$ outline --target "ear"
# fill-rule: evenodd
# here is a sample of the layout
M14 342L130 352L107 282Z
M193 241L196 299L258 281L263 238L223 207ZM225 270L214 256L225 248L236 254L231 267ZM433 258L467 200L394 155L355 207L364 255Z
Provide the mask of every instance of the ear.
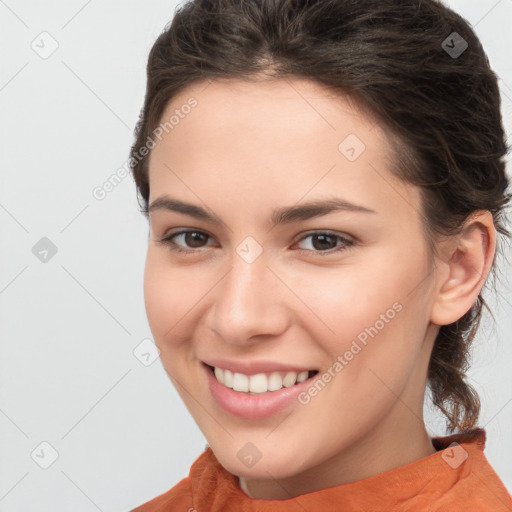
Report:
M438 325L448 325L460 319L474 305L483 286L494 260L496 248L496 231L491 213L487 210L479 210L473 214L466 220L461 233L443 242L440 252L442 256L436 260L436 291L431 312L431 322Z

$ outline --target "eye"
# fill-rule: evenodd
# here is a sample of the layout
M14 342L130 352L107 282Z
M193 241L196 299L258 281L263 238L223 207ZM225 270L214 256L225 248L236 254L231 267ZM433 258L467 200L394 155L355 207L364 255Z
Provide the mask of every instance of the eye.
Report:
M198 249L198 243L200 247L200 245L202 240L206 239L211 237L209 235L201 231L193 230L187 230L185 231L180 231L158 240L158 242L168 246L171 250L177 252L187 253L198 252L193 249ZM191 249L184 249L173 240L180 237L186 237L183 239L187 244L192 243Z
M313 247L313 252L317 253L322 256L345 250L357 243L352 239L346 238L346 237L329 232L316 231L308 234L301 238L299 242L309 239L312 241L306 245ZM340 241L340 246L335 242Z
M316 253L321 256L332 254L347 249L356 244L355 240L329 232L315 231L303 236L296 244L308 239L312 239L309 245L314 249L300 249L309 252ZM206 233L196 230L183 230L171 234L157 241L168 246L171 251L181 253L197 253L207 239L212 237ZM184 248L175 242L181 237L185 237L181 240L188 246ZM335 242L341 241L339 245ZM333 246L333 248L327 247L328 246Z

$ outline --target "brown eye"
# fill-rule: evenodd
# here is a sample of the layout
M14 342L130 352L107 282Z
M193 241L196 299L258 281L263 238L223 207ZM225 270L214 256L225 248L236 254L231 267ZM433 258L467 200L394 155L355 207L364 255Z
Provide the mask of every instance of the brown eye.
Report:
M301 242L307 239L311 239L311 243L309 244L312 249L303 249L312 252L317 253L322 256L330 254L344 250L355 244L355 241L333 233L325 232L313 232L315 233L310 233L302 238L299 242ZM340 240L340 244L336 243Z
M169 246L170 249L177 252L194 252L194 249L199 249L204 247L204 243L210 236L203 232L195 230L189 230L185 231L180 231L172 234L158 241L158 242ZM174 241L180 237L182 237L182 244L178 244ZM185 248L181 247L184 242Z
M184 242L192 248L196 248L201 247L201 243L204 243L204 239L209 237L203 233L195 231L189 231L182 233L184 236Z
M325 232L314 232L308 234L298 241L299 243L307 239L311 239L310 248L300 249L317 255L325 256L345 250L356 244L355 240L344 237L333 233ZM204 247L208 246L204 244L211 236L201 231L195 230L182 230L171 234L157 242L167 245L172 251L184 253L191 253L198 252ZM179 237L183 237L179 244L174 240L179 240Z

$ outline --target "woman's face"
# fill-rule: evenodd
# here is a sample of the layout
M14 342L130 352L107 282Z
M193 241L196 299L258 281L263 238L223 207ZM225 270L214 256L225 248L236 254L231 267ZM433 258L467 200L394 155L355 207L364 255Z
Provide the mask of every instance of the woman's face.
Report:
M232 473L253 481L283 481L327 487L334 468L351 467L351 475L363 475L388 451L404 445L402 436L425 430L421 418L427 366L435 333L429 325L434 285L422 226L419 189L399 181L390 173L390 152L380 126L342 99L313 82L298 79L252 84L231 80L194 84L172 99L162 118L163 122L174 116L150 155L150 233L144 280L145 303L149 322L163 365L221 464ZM204 363L239 371L232 378L242 390L251 375L293 370L318 370L317 375L301 383L277 390L251 394L219 384ZM191 205L189 212L206 210L213 218L174 211L170 199ZM308 204L338 201L338 208L313 207ZM168 245L158 241L176 234ZM252 383L268 382L258 376Z

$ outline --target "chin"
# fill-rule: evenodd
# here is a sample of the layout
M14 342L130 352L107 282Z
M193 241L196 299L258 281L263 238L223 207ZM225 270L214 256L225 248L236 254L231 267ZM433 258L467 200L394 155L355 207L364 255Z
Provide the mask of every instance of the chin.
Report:
M212 447L215 455L219 462L227 471L236 476L251 479L261 479L266 480L270 478L277 479L282 479L294 476L297 472L297 459L294 453L274 455L272 457L268 456L266 461L264 455L250 467L240 460L235 452L225 453L225 449L218 452Z

